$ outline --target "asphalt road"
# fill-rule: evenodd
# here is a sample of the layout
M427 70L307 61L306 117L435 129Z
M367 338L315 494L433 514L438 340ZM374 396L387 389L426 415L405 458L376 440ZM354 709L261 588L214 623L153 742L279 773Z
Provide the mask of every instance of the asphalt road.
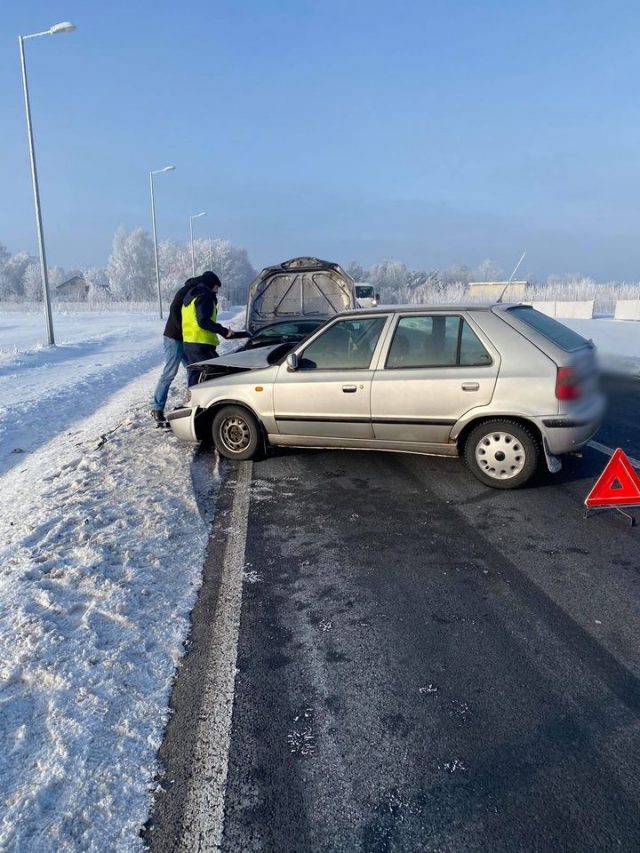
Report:
M628 454L640 460L640 377L632 378L609 376L604 378L604 388L607 393L609 401L609 408L607 417L596 437L597 441L612 447L620 447Z
M584 519L584 499L608 459L604 454L588 447L581 456L568 457L559 476L541 474L530 488L511 493L486 489L457 460L378 453L287 451L252 465L246 534L242 530L237 644L232 653L211 637L222 611L237 602L225 573L238 559L237 470L224 465L221 491L201 490L204 511L216 503L216 518L201 597L194 615L193 644L176 681L173 717L160 755L167 768L146 837L154 850L221 849L225 851L465 851L634 851L640 849L640 530L611 510ZM640 381L612 382L609 415L596 441L640 459ZM193 821L193 789L203 790L219 825L186 838ZM236 671L233 701L210 709L211 694L227 695L207 674L212 668ZM199 484L216 455L203 453L197 461ZM217 740L207 764L202 737Z

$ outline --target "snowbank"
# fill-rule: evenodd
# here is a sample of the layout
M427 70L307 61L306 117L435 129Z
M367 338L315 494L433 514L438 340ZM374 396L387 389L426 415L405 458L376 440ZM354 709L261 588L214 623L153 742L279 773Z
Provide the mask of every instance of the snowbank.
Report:
M128 315L124 318L57 318L59 346L52 350L34 344L41 332L42 319L0 316L0 495L0 669L2 681L0 725L3 747L0 757L0 850L142 850L139 829L147 817L157 752L167 718L170 687L189 627L189 614L199 588L207 528L195 502L190 473L193 450L154 426L149 415L151 394L161 365L161 321ZM184 375L175 382L174 403L183 396Z

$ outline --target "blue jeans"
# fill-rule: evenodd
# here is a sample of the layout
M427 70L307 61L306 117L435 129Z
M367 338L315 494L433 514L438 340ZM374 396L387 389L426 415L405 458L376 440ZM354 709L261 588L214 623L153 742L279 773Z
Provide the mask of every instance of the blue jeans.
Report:
M216 347L212 344L190 343L185 343L184 347L187 364L188 384L189 388L198 382L201 370L188 366L194 363L217 357Z
M186 368L187 364L182 341L177 341L164 335L163 342L165 358L165 362L162 373L156 387L153 400L153 410L164 411L170 386L177 373L181 362Z

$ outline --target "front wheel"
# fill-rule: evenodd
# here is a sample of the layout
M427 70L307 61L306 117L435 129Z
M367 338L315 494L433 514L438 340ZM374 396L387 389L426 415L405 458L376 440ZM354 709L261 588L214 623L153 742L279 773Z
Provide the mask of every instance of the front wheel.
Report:
M226 406L216 413L212 423L212 435L213 441L219 453L226 458L240 461L252 459L258 455L261 439L261 432L257 419L249 411L238 406Z
M471 431L465 443L464 455L467 466L478 480L490 487L501 489L514 489L525 485L533 475L538 465L539 455L538 444L534 436L527 428L509 420L492 420L480 424Z

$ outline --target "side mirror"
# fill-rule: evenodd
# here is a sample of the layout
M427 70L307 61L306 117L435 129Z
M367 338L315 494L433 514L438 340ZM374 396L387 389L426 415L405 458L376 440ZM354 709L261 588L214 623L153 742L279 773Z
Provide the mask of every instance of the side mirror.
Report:
M377 293L375 295L376 302L379 303L380 301L380 295L381 294Z
M298 356L294 353L289 353L286 358L287 367L289 371L296 371L299 366L299 361Z

